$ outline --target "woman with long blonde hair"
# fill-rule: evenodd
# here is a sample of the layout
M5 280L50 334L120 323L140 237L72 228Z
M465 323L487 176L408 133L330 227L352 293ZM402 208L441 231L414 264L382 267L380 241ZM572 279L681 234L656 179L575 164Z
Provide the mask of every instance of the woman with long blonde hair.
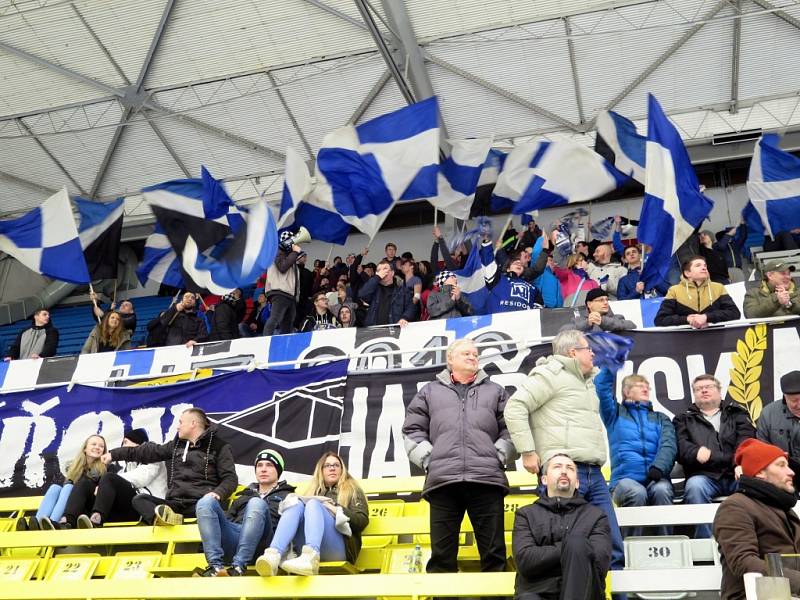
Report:
M256 563L257 572L263 576L276 576L279 567L288 573L299 575L317 575L320 561L348 561L355 564L361 545L361 532L369 521L367 500L357 481L349 474L340 456L334 452L326 452L317 462L313 475L302 495L291 494L281 503L281 517L270 545ZM302 547L299 557L285 559L291 543L296 550Z
M107 445L105 439L99 435L90 435L84 442L81 448L74 458L67 463L65 475L66 480L63 485L51 484L45 494L35 518L27 521L20 519L17 524L18 529L58 529L66 525L66 518L63 516L72 490L75 485L87 478L92 481L99 481L100 477L106 473L106 467L99 458L107 451Z
M116 311L108 311L103 317L100 323L96 325L88 337L82 349L81 354L105 352L130 349L131 343L131 331L125 328L121 314Z

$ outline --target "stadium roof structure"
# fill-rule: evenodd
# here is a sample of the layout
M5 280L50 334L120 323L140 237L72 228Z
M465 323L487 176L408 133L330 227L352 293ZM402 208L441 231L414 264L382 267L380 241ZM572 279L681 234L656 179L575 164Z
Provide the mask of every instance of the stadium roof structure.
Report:
M141 187L170 179L198 176L202 163L240 200L281 193L285 149L290 144L311 162L325 134L345 124L360 122L434 93L439 96L443 129L452 138L494 135L498 147L543 137L568 136L593 145L595 117L601 109L613 109L634 120L644 130L647 91L657 96L689 144L706 147L708 161L733 150L710 144L712 136L756 129L790 132L800 128L800 69L796 60L800 33L800 0L0 0L0 216L16 215L39 204L48 195L65 184L70 193L100 200L126 195L126 225L151 220L138 191ZM750 141L736 152L753 152Z

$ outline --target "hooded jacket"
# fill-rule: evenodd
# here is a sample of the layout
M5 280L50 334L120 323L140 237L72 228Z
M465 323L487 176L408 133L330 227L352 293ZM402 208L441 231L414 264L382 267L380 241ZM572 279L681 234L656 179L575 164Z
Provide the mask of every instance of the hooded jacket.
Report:
M680 283L670 287L656 314L654 321L656 326L675 326L688 324L687 316L691 314L706 314L709 323L715 323L740 319L741 313L721 283L713 282L707 279L699 285L695 284L682 276Z
M562 355L553 355L537 360L536 366L508 400L504 411L505 421L516 449L520 454L535 450L542 461L546 461L556 452L563 452L575 461L602 466L607 460L605 430L600 415L600 402L595 389L593 379L597 369L585 375L581 371L577 360Z
M240 321L237 314L237 307L234 303L234 301L223 300L215 305L211 319L211 332L207 340L214 341L230 340L239 338L239 330L238 325Z
M764 280L760 286L747 290L743 302L743 306L745 318L762 318L778 316L791 316L800 315L800 299L797 288L794 282L790 282L789 291L790 305L787 307L778 302L774 287Z
M521 600L543 593L558 595L561 587L561 547L568 535L588 539L594 558L594 566L603 581L611 563L611 534L607 517L602 510L586 502L584 498L577 494L571 498L541 496L537 502L522 507L516 511L512 539L512 550L516 565L515 598Z
M101 340L100 331L100 325L98 324L93 329L86 340L80 354L97 353L100 351ZM131 346L131 331L127 329L123 328L119 343L115 348L107 347L102 351L109 351L128 350Z
M336 329L340 325L332 312L328 309L324 314L320 315L315 310L312 314L307 316L300 330L303 332L308 332L318 330Z
M741 404L728 400L721 403L720 431L718 435L711 423L705 418L699 408L694 404L673 419L678 445L678 461L683 467L686 478L699 474L718 480L724 477L734 478L734 466L733 461L735 450L743 440L757 436L747 410ZM705 463L697 462L697 451L703 446L711 450L711 458Z
M279 506L288 494L295 492L295 487L282 480L277 482L274 488L268 492L266 496L260 496L258 483L252 483L239 494L235 498L231 503L227 512L228 519L235 523L242 523L245 515L247 505L250 499L257 497L261 497L267 504L268 505L273 529L276 527L280 516Z
M742 576L748 572L756 572L766 575L765 558L766 553L800 554L800 520L792 508L796 500L795 496L763 480L742 476L739 481L740 489L722 502L716 513L713 525L714 536L719 545L722 567L721 600L745 600L746 596ZM792 595L800 594L800 570L784 566L783 573L789 579Z
M594 380L601 407L601 415L607 431L611 457L611 485L612 489L622 479L631 479L643 485L647 482L649 469L654 466L664 475L668 477L674 467L677 451L677 442L674 428L668 416L662 413L654 411L651 402L616 401L614 397L615 374L604 368Z
M450 370L444 369L433 382L427 384L412 398L402 430L406 451L411 461L427 472L422 496L439 487L456 482L469 482L500 486L507 493L509 488L504 466L516 458L503 417L507 394L503 387L491 381L485 371L479 370L473 382L465 385L453 383Z
M165 499L178 501L192 506L203 496L209 492L215 492L222 502L233 493L238 484L238 480L231 446L216 436L216 428L212 426L204 432L194 444L187 440L179 439L177 434L173 440L160 445L150 441L135 447L122 447L111 450L113 460L130 460L142 463L151 463L164 461L167 469L168 487Z
M49 322L43 326L36 326L35 324L30 327L19 332L9 349L8 355L13 359L21 359L20 353L23 346L23 336L39 335L39 331L44 333L44 342L38 354L42 358L55 356L59 339L59 331ZM27 355L22 358L31 358Z

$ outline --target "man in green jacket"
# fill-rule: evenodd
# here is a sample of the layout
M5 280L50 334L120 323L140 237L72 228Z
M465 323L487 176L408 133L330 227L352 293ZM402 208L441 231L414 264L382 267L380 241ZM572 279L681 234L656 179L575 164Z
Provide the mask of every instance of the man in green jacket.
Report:
M539 474L541 464L556 454L566 454L576 462L580 484L579 491L588 502L602 509L608 517L613 542L612 569L621 569L625 566L622 539L608 487L600 468L607 461L606 444L606 433L600 413L600 404L593 380L598 371L593 364L594 355L583 333L576 330L567 330L559 333L552 341L553 355L538 360L537 365L509 399L504 410L505 422L517 451L522 455L524 468L534 474Z
M749 289L745 295L743 304L745 318L762 318L780 316L800 315L800 301L797 288L790 274L796 269L781 260L772 260L764 264L763 271L763 281L759 287Z

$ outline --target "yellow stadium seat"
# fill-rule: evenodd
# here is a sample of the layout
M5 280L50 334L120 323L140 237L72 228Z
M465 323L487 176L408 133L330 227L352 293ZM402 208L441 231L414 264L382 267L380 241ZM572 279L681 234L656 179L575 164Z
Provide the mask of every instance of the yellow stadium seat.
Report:
M98 565L101 558L99 554L65 554L57 556L51 558L48 563L44 579L48 581L75 580L90 580Z
M369 513L370 519L379 519L382 517L398 517L403 516L405 508L405 502L400 499L395 499L391 500L373 500L369 501ZM397 536L366 536L362 542L362 548L381 548L397 542Z
M5 517L7 518L0 518L0 532L11 531L15 529L17 520L16 518Z
M0 558L0 581L26 581L30 579L35 571L40 559L36 557L34 558Z
M120 552L115 555L116 559L106 577L110 579L142 579L152 577L151 568L158 566L162 556L162 552L151 551L147 552Z

